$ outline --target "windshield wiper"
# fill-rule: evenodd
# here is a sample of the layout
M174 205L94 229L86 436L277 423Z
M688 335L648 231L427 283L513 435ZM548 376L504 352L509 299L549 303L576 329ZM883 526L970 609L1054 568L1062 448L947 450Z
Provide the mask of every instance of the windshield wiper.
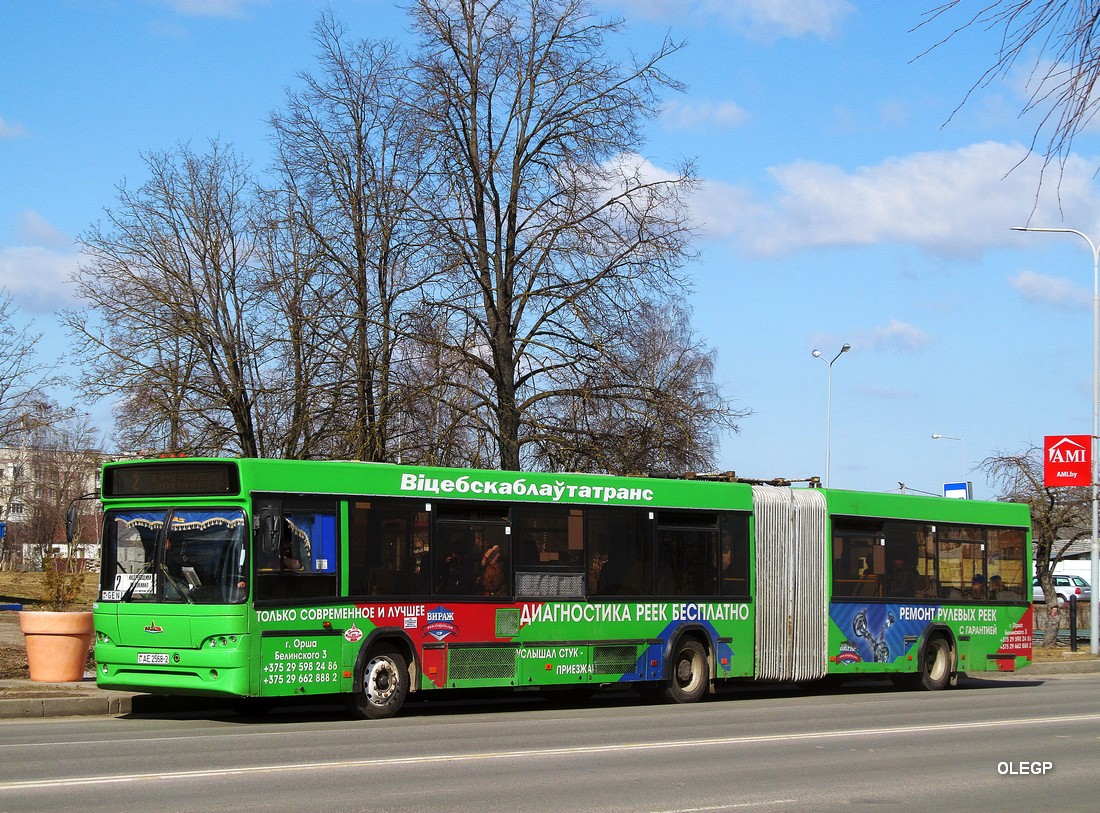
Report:
M132 578L131 583L120 599L121 602L126 603L130 602L137 587L141 581L141 576L150 575L150 567L155 563L151 562L146 562L136 574L127 574L138 578Z
M182 589L178 581L170 572L166 564L162 562L158 567L164 574L166 578L166 582L172 586L178 594L181 597L188 603L194 603L189 594L189 590Z

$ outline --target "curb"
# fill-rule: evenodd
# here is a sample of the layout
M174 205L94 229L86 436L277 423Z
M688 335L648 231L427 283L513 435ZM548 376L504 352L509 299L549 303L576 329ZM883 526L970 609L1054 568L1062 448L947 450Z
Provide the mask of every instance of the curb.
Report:
M105 693L101 696L31 697L0 699L0 718L5 719L32 718L45 718L94 715L103 716L113 716L129 714L133 709L133 696L117 693Z
M89 676L82 681L57 683L35 682L25 679L0 681L0 718L32 718L89 715L114 715L131 713L133 707L134 693L106 691L97 689L93 678Z
M43 718L78 716L116 716L134 713L156 713L188 711L221 707L216 700L97 689L94 678L86 677L83 681L67 683L32 682L28 679L14 680L0 680L0 719Z
M24 697L3 697L0 690L0 720L48 718L84 716L120 716L132 714L153 714L176 713L217 710L227 708L223 703L203 698L182 697L97 690L93 689L93 693L86 694L69 692L47 693L37 690L37 696L31 691Z

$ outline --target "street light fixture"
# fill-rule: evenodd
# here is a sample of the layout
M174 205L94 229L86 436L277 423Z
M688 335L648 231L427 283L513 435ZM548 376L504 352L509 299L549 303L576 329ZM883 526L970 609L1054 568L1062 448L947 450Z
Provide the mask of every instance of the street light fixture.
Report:
M1100 510L1098 500L1098 487L1100 479L1100 460L1098 456L1098 440L1100 436L1100 249L1087 235L1078 230L1066 228L1012 227L1014 231L1074 234L1086 241L1093 254L1093 279L1094 283L1093 306L1093 418L1091 452L1092 458L1091 495L1091 544L1090 548L1091 572L1091 582L1095 591L1100 579L1100 543L1098 539L1098 525L1100 521ZM1100 602L1094 598L1090 603L1090 647L1092 655L1100 655Z
M932 439L944 439L960 441L962 443L963 457L963 481L966 482L968 474L967 463L967 459L965 445L965 439L959 437L943 435L944 434L935 433L931 435Z
M833 359L827 362L828 368L827 411L826 456L826 462L825 485L829 486L830 479L831 457L831 419L832 367L834 362L851 349L850 344L845 343ZM812 350L813 357L825 360L825 358L819 349Z

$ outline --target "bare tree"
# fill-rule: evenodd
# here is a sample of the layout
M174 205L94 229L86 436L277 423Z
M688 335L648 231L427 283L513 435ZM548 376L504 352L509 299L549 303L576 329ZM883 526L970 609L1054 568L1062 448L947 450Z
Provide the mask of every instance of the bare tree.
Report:
M284 192L265 191L261 211L267 216L257 230L258 240L255 254L262 273L259 289L270 317L260 328L275 362L265 378L265 386L273 395L264 401L261 419L277 442L269 446L272 455L288 458L337 457L348 456L343 444L333 441L344 434L332 382L344 366L339 328L320 316L327 312L329 300L339 295L338 288L325 272L325 264L297 212L300 208L297 198Z
M136 193L120 186L118 207L107 213L108 226L94 225L81 240L89 261L74 274L78 295L90 305L89 310L70 310L63 315L87 366L82 385L93 396L116 394L123 398L120 414L135 435L168 450L204 453L228 451L251 457L266 453L266 439L257 420L257 400L264 396L265 348L256 344L262 319L251 260L254 214L251 181L243 162L216 141L208 154L200 156L183 146L173 153L155 153L144 156L151 177Z
M692 229L685 202L697 179L689 164L668 175L654 170L636 154L642 140L641 121L657 113L659 91L678 87L659 67L680 45L667 40L649 57L625 66L608 55L605 39L621 30L621 21L601 22L582 0L419 0L411 10L421 46L415 61L427 104L422 114L431 138L441 193L424 203L430 218L442 226L435 263L443 275L425 290L431 306L449 327L447 342L476 374L463 384L466 403L479 412L478 423L493 435L500 468L519 469L524 461L523 446L540 441L539 404L565 398L604 397L582 386L587 371L604 356L602 324L622 325L642 301L682 288L676 272L689 256ZM622 382L642 391L650 381Z
M29 324L18 324L17 319L17 308L8 292L0 291L0 444L10 444L14 437L44 426L43 421L63 418L55 410L44 408L53 404L44 392L61 381L55 372L56 368L39 361L38 344L42 336L32 332Z
M535 442L539 466L553 470L586 470L623 474L697 471L715 468L716 437L720 430L736 430L734 420L749 413L736 410L721 394L713 381L715 357L692 334L688 310L675 303L642 303L614 334L605 332L601 363L590 368L579 392L544 402L538 416L539 440Z
M407 64L393 44L347 40L347 30L328 11L315 26L321 72L300 74L305 89L288 93L286 111L271 117L279 148L279 171L293 207L293 228L303 228L311 240L319 267L311 272L329 292L314 315L312 333L324 337L324 347L338 349L342 356L321 384L329 389L328 404L342 416L343 455L368 460L385 460L398 406L406 400L397 369L404 317L413 307L421 281L415 259L427 237L414 200L425 192L421 123L414 113L417 88L407 77Z
M1069 158L1074 138L1090 123L1100 104L1100 96L1095 91L1100 69L1100 4L1094 1L1070 2L1063 0L985 0L978 3L950 0L928 12L924 26L947 19L954 13L965 14L963 18L938 45L967 29L976 28L1000 31L1001 40L993 63L971 88L971 93L1004 77L1021 61L1030 62L1028 87L1029 97L1023 112L1038 112L1040 119L1031 147L1043 154L1046 162L1062 164Z
M396 426L394 458L402 462L441 466L493 467L497 459L497 448L490 428L479 423L484 414L480 397L467 386L467 382L479 375L479 370L472 367L466 354L454 349L446 338L448 326L444 323L434 322L422 313L413 317L407 336L410 340L403 345L402 369L406 372L406 400L401 406Z
M1052 579L1053 569L1062 558L1070 544L1089 535L1091 500L1089 488L1071 487L1045 487L1043 472L1043 449L1033 446L1014 454L1000 453L984 460L978 467L985 471L997 488L998 499L1027 504L1031 512L1033 550L1036 574L1047 600L1047 619L1044 646L1055 644L1060 622L1060 614Z
M621 29L621 21L600 22L581 0L420 0L410 10L421 44L411 59L386 42L354 41L329 12L315 26L320 65L270 118L278 149L274 179L255 190L242 162L217 142L201 157L187 149L145 156L151 178L135 192L120 187L118 205L83 238L89 261L74 278L90 309L64 315L87 367L82 384L89 394L118 396L119 435L132 447L282 457L339 457L514 468L581 464L621 470L709 460L719 429L736 429L737 413L713 385L713 357L691 334L684 316L668 306L686 291L679 272L691 254L692 224L686 201L697 180L689 163L668 174L640 157L641 123L659 110L659 92L678 87L659 67L680 45L666 40L649 58L627 64L610 57L605 39ZM606 436L629 434L618 459L586 451L574 421Z
M146 376L135 376L121 394L114 408L117 440L123 449L180 451L195 448L196 432L185 417L197 366L194 348L180 336L164 336L164 344L150 342L147 346L148 368L156 372ZM112 389L97 382L96 393L105 394ZM111 368L105 363L98 370L109 373ZM118 365L124 366L125 358L117 358Z

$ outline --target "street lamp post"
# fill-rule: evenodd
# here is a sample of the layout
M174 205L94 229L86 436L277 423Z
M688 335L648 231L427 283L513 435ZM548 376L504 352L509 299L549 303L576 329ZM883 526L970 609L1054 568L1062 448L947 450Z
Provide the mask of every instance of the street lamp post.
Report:
M834 363L843 354L849 351L851 348L850 344L845 343L833 359L826 362L828 366L827 407L826 457L826 463L825 484L828 488L830 481L831 455L831 403L832 381L832 367ZM826 360L820 350L815 349L812 353L813 357Z
M1100 437L1100 251L1094 242L1082 231L1066 228L1013 227L1015 231L1074 234L1086 241L1093 254L1093 279L1094 283L1093 304L1093 417L1091 450L1092 460L1091 495L1091 526L1090 567L1094 596L1090 603L1090 646L1092 655L1100 655L1100 600L1094 595L1100 580L1100 543L1098 539L1098 524L1100 520L1100 509L1098 505L1098 486L1100 482L1100 460L1098 456L1098 441Z
M937 433L933 433L931 437L934 439L944 439L960 441L962 445L963 461L963 483L967 482L968 475L966 449L965 448L965 441L962 437L949 436Z

